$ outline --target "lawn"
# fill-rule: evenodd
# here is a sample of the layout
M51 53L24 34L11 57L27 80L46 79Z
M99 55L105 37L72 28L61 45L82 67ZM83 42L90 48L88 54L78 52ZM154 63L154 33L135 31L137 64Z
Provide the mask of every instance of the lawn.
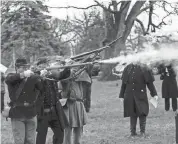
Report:
M156 81L154 82L158 92L159 98L159 105L156 110L150 103L150 110L149 115L147 119L147 123L146 130L147 136L145 139L137 137L133 139L129 138L130 130L129 118L123 118L123 106L122 102L118 98L121 82L120 80L116 81L108 82L99 82L95 80L92 86L92 102L91 111L88 115L88 124L84 128L84 132L82 140L82 144L175 144L175 115L171 108L170 112L165 112L164 107L164 102L161 96L161 82L156 75ZM13 144L12 135L10 121L6 121L3 117L2 119L1 134L1 138L2 144ZM52 134L50 129L47 138L47 144L52 144ZM137 125L137 129L139 132L139 128ZM148 95L149 100L151 95Z

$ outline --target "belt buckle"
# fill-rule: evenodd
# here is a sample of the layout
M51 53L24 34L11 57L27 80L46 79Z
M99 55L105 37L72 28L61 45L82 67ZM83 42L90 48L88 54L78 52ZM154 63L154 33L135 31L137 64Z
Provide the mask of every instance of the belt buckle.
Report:
M52 110L50 108L46 108L45 110L44 108L44 113L48 113Z
M25 102L24 101L24 106L27 107L30 105L29 103Z

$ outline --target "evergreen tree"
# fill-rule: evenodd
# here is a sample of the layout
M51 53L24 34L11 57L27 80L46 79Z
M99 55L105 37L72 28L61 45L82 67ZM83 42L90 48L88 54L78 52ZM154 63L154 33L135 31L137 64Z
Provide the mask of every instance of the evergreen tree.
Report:
M49 22L51 17L47 15L48 11L48 7L43 4L43 1L36 0L32 1L11 1L3 2L2 5L1 10L2 14L1 21L2 36L1 39L2 41L1 46L2 62L6 65L10 64L11 60L12 62L12 57L13 49L16 55L16 58L24 56L25 56L29 61L32 56L40 56L56 54L60 54L59 43L58 39L54 37L54 36L51 29L50 30Z

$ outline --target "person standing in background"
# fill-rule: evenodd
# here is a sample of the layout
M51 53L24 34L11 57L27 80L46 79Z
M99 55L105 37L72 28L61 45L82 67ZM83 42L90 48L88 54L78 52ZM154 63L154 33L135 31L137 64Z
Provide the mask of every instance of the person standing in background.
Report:
M147 116L149 112L149 106L146 88L146 85L150 91L151 96L154 97L155 97L156 101L158 99L157 92L153 83L154 82L154 78L151 71L144 65L134 64L133 63L126 66L126 67L123 72L122 79L122 83L120 91L119 98L122 98L124 103L124 117L130 117L130 127L131 135L129 136L133 137L137 135L136 130L137 119L139 116L140 128L140 136L145 138L146 121Z
M172 107L173 111L176 111L177 110L177 106L178 90L176 78L176 73L174 69L173 68L172 64L170 64L166 66L162 65L161 68L161 74L160 79L163 80L162 85L162 98L166 99L165 100L165 110L168 111L169 111L170 107L170 98L172 101Z
M3 73L1 71L1 114L4 109L4 102L5 88L5 82L4 84L5 80L5 77Z
M78 79L80 79L80 80L83 84L83 97L85 109L87 113L90 112L91 104L91 95L92 79L92 70L93 66L92 65L88 65L90 66L87 66L86 70L85 70L79 75Z

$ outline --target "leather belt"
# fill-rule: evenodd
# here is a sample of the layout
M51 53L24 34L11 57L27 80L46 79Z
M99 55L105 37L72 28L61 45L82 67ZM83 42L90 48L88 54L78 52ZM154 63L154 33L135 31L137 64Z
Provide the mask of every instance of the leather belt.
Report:
M81 99L76 99L76 101L83 102L83 100Z
M35 105L35 103L31 103L25 102L23 103L14 103L12 107L31 107Z
M85 102L81 99L75 98L77 99L71 99L73 100L69 99L68 98L69 102L75 102L76 101L81 102Z

